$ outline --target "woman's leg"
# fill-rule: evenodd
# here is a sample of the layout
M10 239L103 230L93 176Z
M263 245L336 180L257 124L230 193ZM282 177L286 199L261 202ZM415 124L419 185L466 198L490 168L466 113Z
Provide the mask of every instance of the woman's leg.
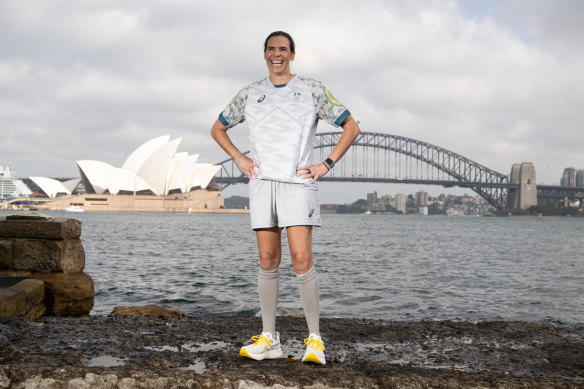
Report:
M319 291L317 275L316 271L313 265L311 242L312 238L312 226L295 226L287 228L287 233L292 262L298 279L300 295L308 327L309 333L320 336L319 327Z
M261 229L256 230L260 260L260 266L258 280L259 297L262 315L263 332L268 332L275 336L276 335L275 328L276 315L279 290L278 268L281 260L281 229L277 227Z

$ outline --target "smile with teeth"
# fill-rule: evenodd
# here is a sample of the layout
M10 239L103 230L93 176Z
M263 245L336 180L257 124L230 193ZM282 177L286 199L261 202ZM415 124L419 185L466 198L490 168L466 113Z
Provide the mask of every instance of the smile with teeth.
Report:
M280 61L275 61L273 60L271 61L273 65L280 65L284 62Z

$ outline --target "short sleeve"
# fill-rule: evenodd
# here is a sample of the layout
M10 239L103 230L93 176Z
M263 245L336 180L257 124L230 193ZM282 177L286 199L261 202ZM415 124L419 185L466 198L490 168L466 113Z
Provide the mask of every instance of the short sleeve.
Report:
M341 125L343 122L350 114L346 107L338 101L326 87L317 81L312 81L312 91L313 101L316 109L317 115L319 118L337 127Z
M245 119L245 107L250 87L245 87L238 92L229 103L226 107L219 115L219 121L224 125L229 128L234 126L244 121Z

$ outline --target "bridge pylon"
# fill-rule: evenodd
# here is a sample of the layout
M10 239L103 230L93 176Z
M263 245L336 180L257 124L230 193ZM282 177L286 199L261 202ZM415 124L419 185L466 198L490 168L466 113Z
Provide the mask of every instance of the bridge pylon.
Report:
M537 205L537 191L535 165L530 162L524 162L520 164L514 164L511 169L510 182L512 184L518 185L518 187L509 189L507 197L507 208L512 209L519 208L525 210L532 206Z

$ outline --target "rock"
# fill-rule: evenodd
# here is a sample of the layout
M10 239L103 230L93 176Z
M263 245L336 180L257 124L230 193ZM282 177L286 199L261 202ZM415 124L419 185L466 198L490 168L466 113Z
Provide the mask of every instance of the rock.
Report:
M179 310L171 310L155 305L149 305L145 306L140 306L128 307L118 306L114 307L113 311L109 316L113 317L116 316L153 316L161 318L181 317L185 315Z
M117 388L118 378L117 376L113 374L101 375L97 375L93 373L87 373L85 376L85 380L91 388L108 389L112 389Z
M10 215L4 218L0 218L0 237L5 238L31 238L57 240L78 239L81 235L81 222L77 220L64 218L46 218L22 217L25 215Z
M34 273L30 271L21 271L4 269L0 269L0 277L17 277L26 278L32 274Z
M90 276L81 272L75 273L34 273L30 277L44 281L45 289L45 297L44 304L46 307L46 314L54 316L68 316L77 317L89 314L94 304L94 283Z
M36 239L24 239L11 238L7 239L0 239L0 268L9 270L43 272L79 272L83 270L85 265L85 254L82 243L79 239L58 240Z
M10 387L11 383L10 379L7 377L3 369L1 367L0 370L0 389L7 389Z
M4 218L7 220L48 220L52 219L52 217L42 214L36 212L33 212L29 213L18 213L9 215Z
M6 288L0 288L0 316L19 316L27 318L29 320L37 320L44 315L46 309L43 303L45 297L44 284L41 280L26 279Z

